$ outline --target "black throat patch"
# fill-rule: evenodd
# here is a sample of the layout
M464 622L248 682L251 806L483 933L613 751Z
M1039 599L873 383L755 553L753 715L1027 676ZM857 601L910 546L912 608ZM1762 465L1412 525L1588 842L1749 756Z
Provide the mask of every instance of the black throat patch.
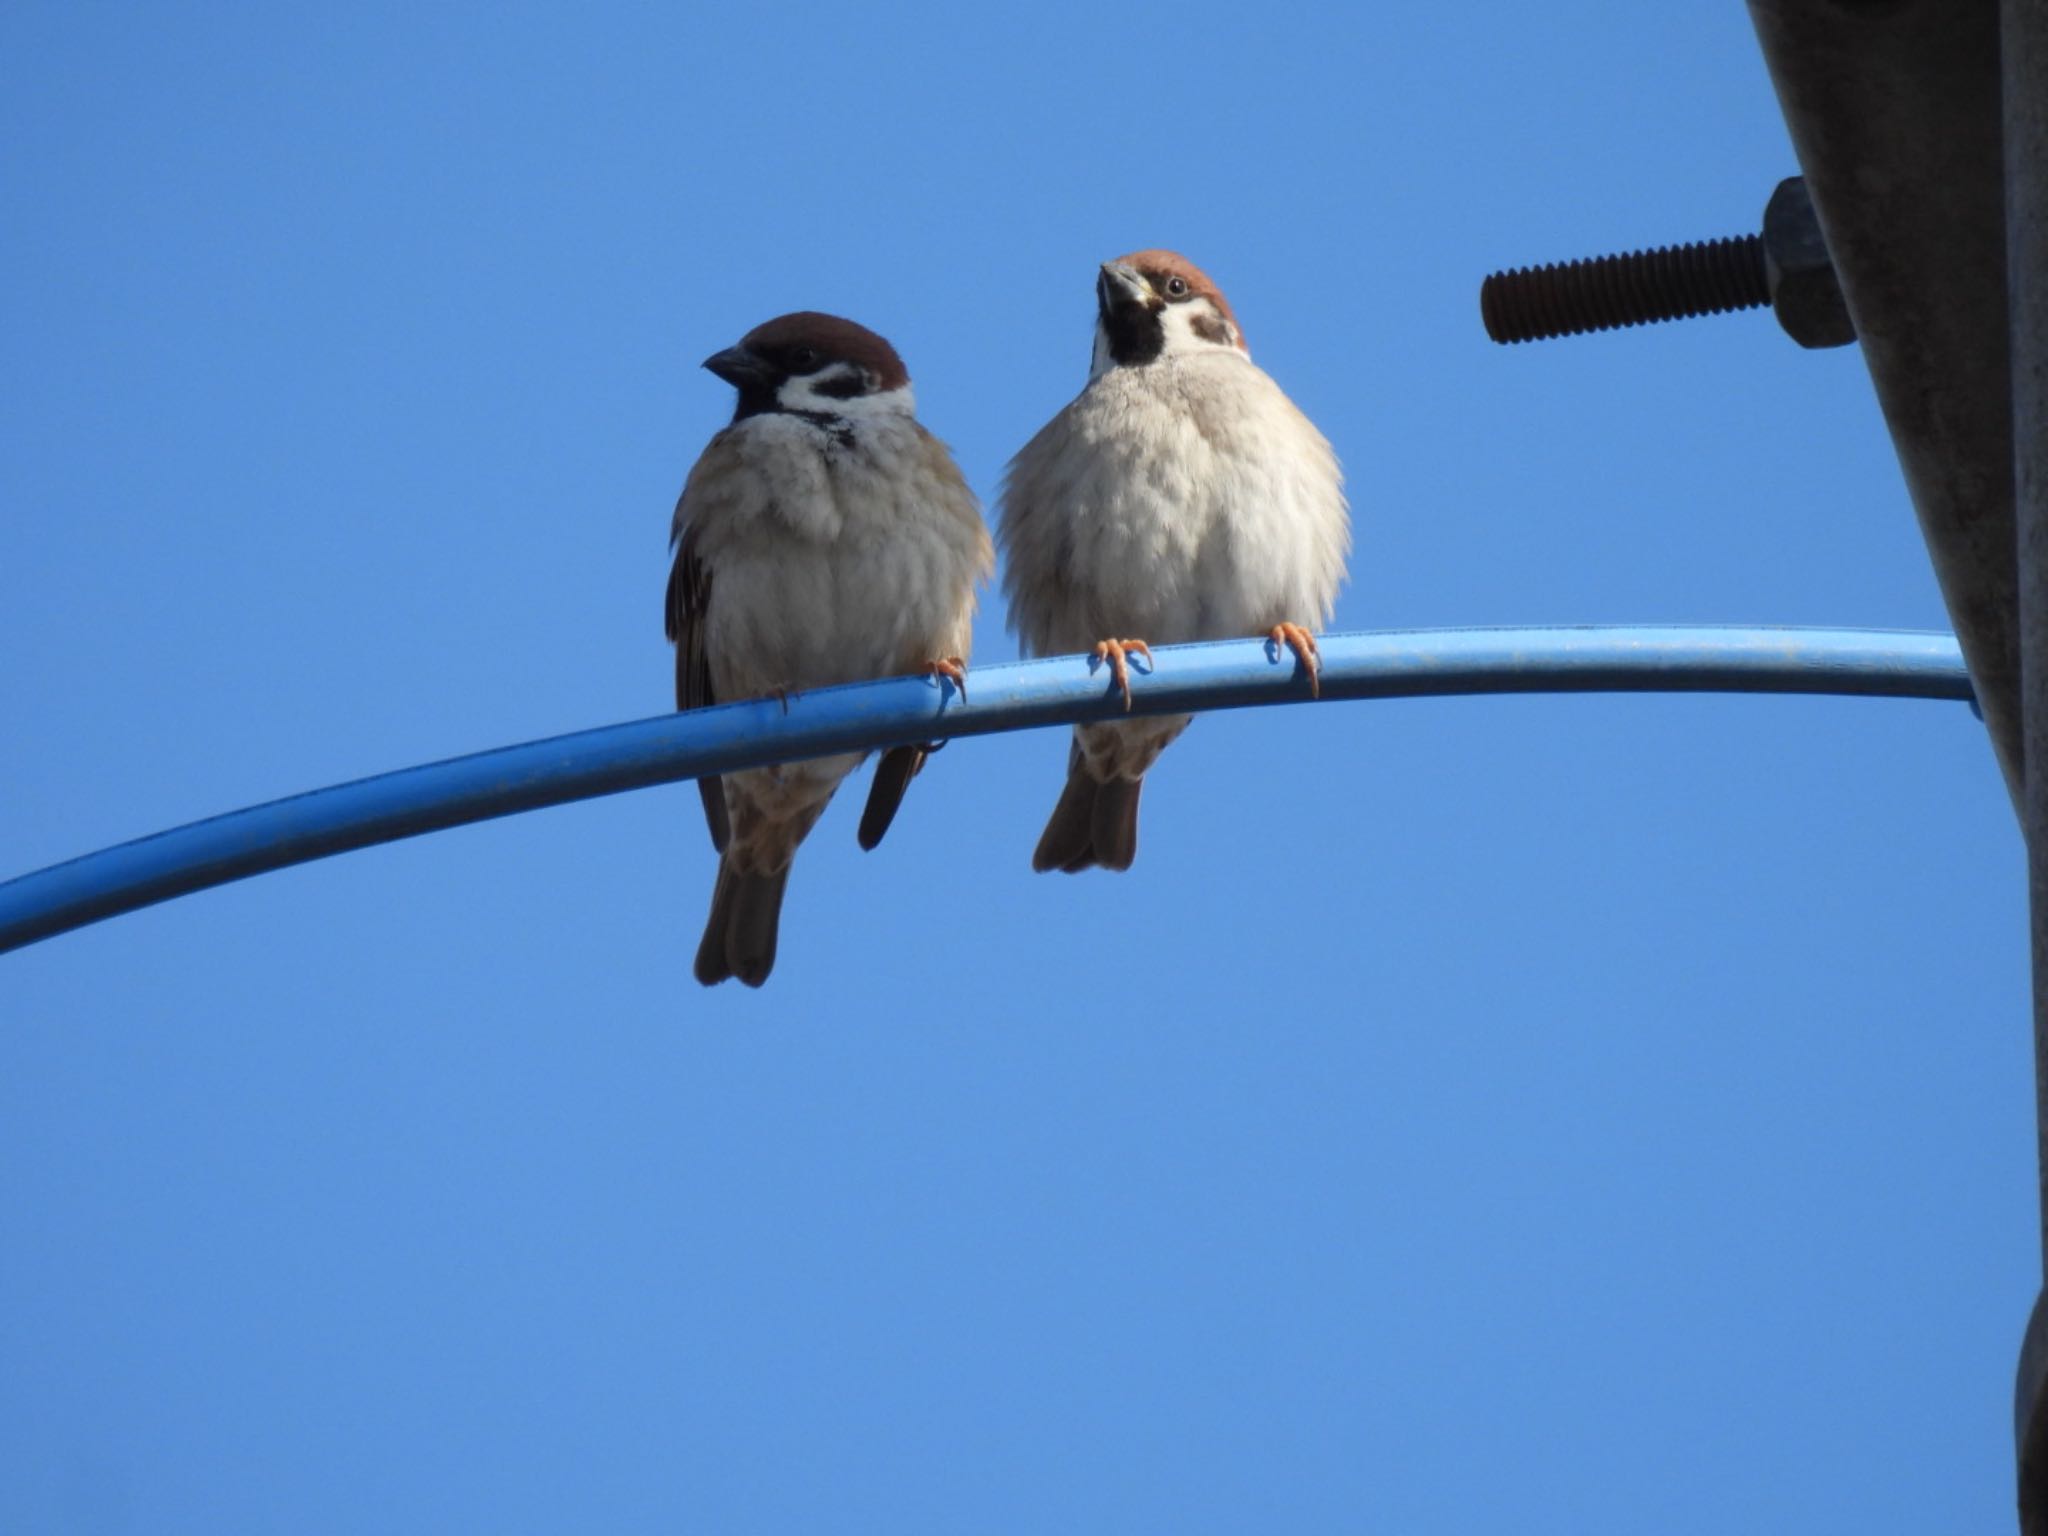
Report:
M734 424L754 416L776 412L781 409L776 398L782 379L747 381L738 387L734 416L732 420Z
M1099 321L1112 359L1118 366L1138 366L1155 361L1164 351L1163 308L1128 299L1114 285L1106 273L1097 279Z
M1165 346L1163 319L1161 311L1137 305L1111 307L1101 313L1101 322L1112 360L1120 366L1137 366L1153 362L1162 354Z

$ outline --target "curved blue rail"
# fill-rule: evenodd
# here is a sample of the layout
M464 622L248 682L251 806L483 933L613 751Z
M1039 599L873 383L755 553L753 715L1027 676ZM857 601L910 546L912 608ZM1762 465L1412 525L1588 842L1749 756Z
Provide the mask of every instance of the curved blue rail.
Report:
M1071 657L974 669L968 702L935 680L907 678L822 690L779 703L751 702L641 720L413 767L232 812L74 859L0 884L0 952L213 885L357 848L546 806L762 764L910 741L959 737L1114 717L1122 712L1103 672ZM1322 695L1328 700L1495 693L1630 691L1775 692L1969 700L1973 697L1957 644L1947 635L1925 632L1691 627L1552 627L1358 633L1323 637ZM1308 687L1290 657L1254 640L1159 649L1152 672L1134 666L1135 712L1165 713L1308 701Z

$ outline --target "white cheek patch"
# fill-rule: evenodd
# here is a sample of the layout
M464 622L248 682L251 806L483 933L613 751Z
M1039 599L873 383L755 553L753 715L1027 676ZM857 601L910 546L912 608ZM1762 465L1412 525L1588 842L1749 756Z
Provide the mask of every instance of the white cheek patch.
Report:
M1208 298L1198 297L1187 302L1166 305L1159 311L1162 334L1160 359L1225 351L1250 358L1234 325L1225 320ZM1119 365L1112 353L1110 338L1099 319L1095 329L1089 378L1092 382Z
M1162 316L1165 341L1163 356L1206 350L1232 350L1248 356L1248 351L1239 345L1236 329L1225 320L1207 297L1197 297L1187 302L1167 305Z
M857 369L853 364L841 362L829 365L811 374L787 378L778 389L776 398L779 408L791 412L824 412L837 414L837 409L861 397L857 394L848 399L844 387L850 383L865 387ZM838 386L838 393L827 392L831 386Z
M832 386L844 387L845 382L858 378L860 370L853 363L833 363L815 373L786 380L777 391L776 399L779 409L793 413L815 414L848 420L885 416L914 414L914 399L909 384L893 390L850 395L830 392Z

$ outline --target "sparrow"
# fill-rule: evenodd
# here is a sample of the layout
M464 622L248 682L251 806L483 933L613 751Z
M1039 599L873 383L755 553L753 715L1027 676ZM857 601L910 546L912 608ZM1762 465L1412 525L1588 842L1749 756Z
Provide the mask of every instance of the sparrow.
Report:
M1351 537L1340 468L1329 442L1252 360L1233 310L1214 282L1182 255L1154 248L1102 264L1096 283L1097 317L1088 384L1014 457L1002 490L999 532L1011 626L1031 655L1091 652L1091 668L1105 663L1129 710L1131 656L1150 662L1150 644L1264 636L1276 662L1285 650L1297 657L1315 694L1320 657L1309 625L1328 625L1345 572ZM1127 869L1135 858L1142 777L1192 718L1178 715L1076 726L1065 785L1032 858L1035 870Z
M793 694L818 687L916 673L947 679L964 696L977 586L991 574L994 551L980 508L946 446L917 423L910 375L889 341L853 321L808 310L771 319L702 365L738 391L734 417L711 440L689 474L673 514L665 629L674 646L677 709ZM861 752L739 772L697 781L719 868L693 974L708 987L733 976L752 988L766 981L776 957L780 911L793 855L845 777L867 756ZM932 745L892 747L879 762L858 834L863 849L878 844Z

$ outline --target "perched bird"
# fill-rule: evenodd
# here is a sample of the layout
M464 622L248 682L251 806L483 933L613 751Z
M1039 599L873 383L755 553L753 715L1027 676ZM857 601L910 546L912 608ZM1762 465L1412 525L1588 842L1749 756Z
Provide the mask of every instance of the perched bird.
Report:
M665 625L675 648L676 707L686 709L920 671L948 679L964 693L976 588L992 570L993 550L978 504L944 444L918 424L908 371L888 341L850 320L800 311L767 322L703 364L739 392L733 421L715 435L689 474L674 513ZM750 987L763 984L774 964L781 904L794 852L863 752L746 771L698 782L720 863L694 975L707 986L734 975ZM859 835L866 849L879 843L928 747L890 748L878 765Z
M1000 530L1011 625L1032 655L1093 651L1130 707L1129 654L1150 658L1149 644L1264 636L1276 660L1287 650L1298 658L1316 692L1319 655L1308 625L1328 624L1349 551L1349 523L1340 470L1330 444L1252 360L1230 305L1206 274L1175 252L1147 249L1102 265L1096 284L1098 313L1089 383L1015 456L1003 489ZM1076 726L1065 787L1033 855L1035 870L1128 869L1135 855L1142 776L1191 719L1181 715Z

